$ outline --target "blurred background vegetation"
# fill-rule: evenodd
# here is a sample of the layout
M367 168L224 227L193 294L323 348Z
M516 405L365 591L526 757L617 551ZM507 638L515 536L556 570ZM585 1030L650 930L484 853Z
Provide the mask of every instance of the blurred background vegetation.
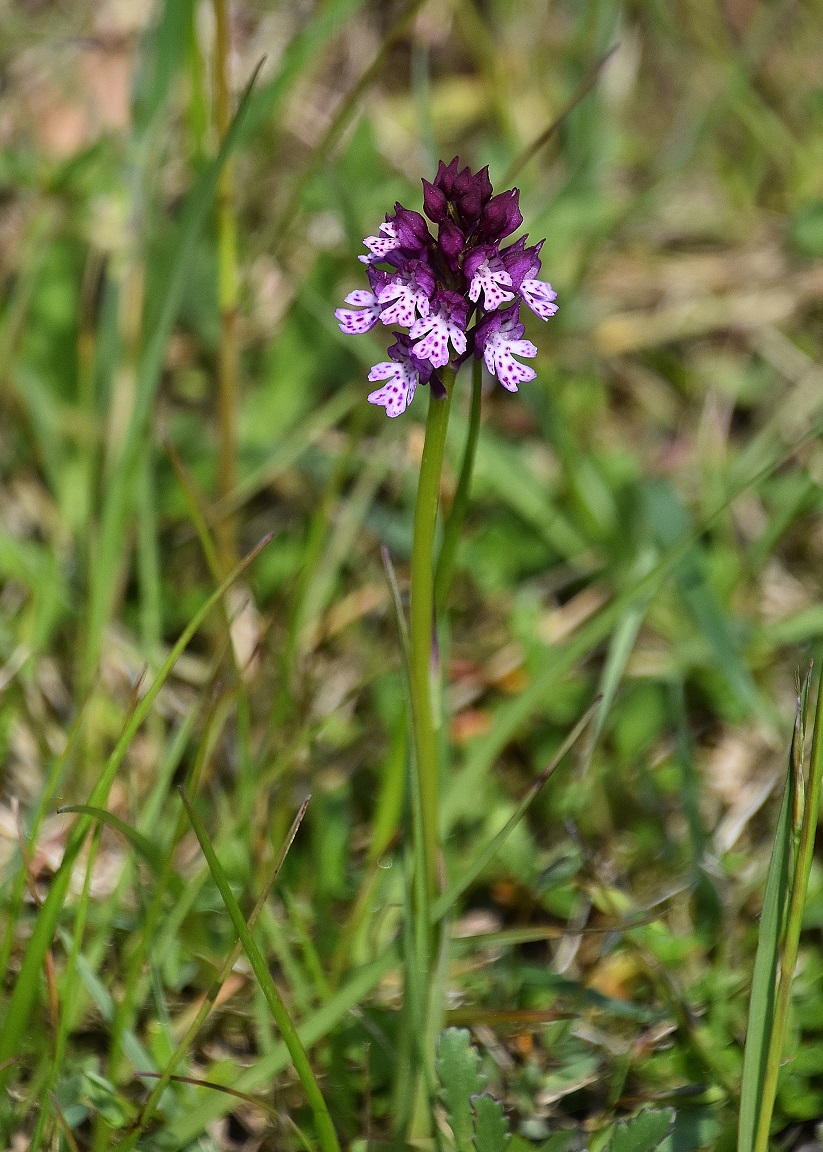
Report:
M795 681L823 636L823 451L823 95L820 0L420 0L230 1L232 106L264 59L231 155L238 274L236 468L230 492L219 491L216 383L222 340L212 158L216 152L213 5L199 0L4 0L0 9L0 674L2 960L8 994L73 821L55 808L87 800L141 687L218 583L227 524L242 555L270 532L274 538L182 656L126 755L104 805L172 861L159 882L144 843L97 824L76 864L35 1007L16 1048L0 1124L7 1147L110 1147L136 1116L152 1085L136 1073L162 1068L233 943L233 931L173 790L186 779L243 907L308 791L313 800L256 931L295 1017L308 1023L316 1066L345 1146L386 1132L398 971L356 983L398 931L404 892L396 850L407 740L402 665L380 545L389 549L404 593L425 395L397 422L366 405L366 371L385 351L374 333L354 341L339 334L332 311L363 278L355 255L395 201L420 208L420 180L456 154L504 188L503 174L560 116L562 120L517 175L523 214L561 308L548 326L531 319L539 377L514 397L488 387L470 516L458 559L447 648L451 770L443 807L451 872L459 871L501 825L598 691L605 695L594 725L459 908L450 983L450 1019L471 1027L489 1078L523 1144L563 1152L643 1102L675 1102L679 1112L670 1152L730 1147L759 907L794 711ZM170 1085L144 1148L297 1148L291 1123L311 1124L251 972L240 961L178 1072L257 1095L267 1108L192 1083ZM784 1148L812 1148L823 1109L823 870L815 863L796 985L791 1053L777 1101ZM454 412L444 499L451 498L466 426L467 384Z

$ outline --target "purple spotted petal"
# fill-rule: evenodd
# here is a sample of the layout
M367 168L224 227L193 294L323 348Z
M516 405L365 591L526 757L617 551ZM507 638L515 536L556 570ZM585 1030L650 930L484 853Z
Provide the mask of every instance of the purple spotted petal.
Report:
M557 295L549 283L534 279L524 279L520 285L520 293L523 299L530 309L543 320L547 320L557 312L558 306L554 303Z
M364 239L363 243L369 250L369 256L362 255L357 258L367 265L384 260L388 254L396 250L400 245L397 229L393 222L388 221L380 225L380 236L371 236Z
M498 378L501 384L509 391L516 392L518 383L526 382L535 378L536 374L534 369L514 359L514 354L531 358L537 355L537 350L534 344L526 340L508 340L499 333L495 333L487 343L484 352L484 358L489 371Z
M373 382L383 380L388 382L380 388L370 393L367 398L369 403L385 407L387 416L394 418L402 414L413 399L419 378L417 372L409 361L386 361L375 365L368 374L368 379Z
M377 324L380 315L381 305L378 299L373 292L366 290L356 290L345 296L345 303L361 306L361 311L340 308L335 311L335 316L339 323L340 330L347 334L362 334L368 331Z
M389 325L398 325L410 328L414 323L418 315L425 316L429 311L429 300L434 290L435 280L430 270L419 261L411 261L407 270L402 270L393 276L387 277L387 282L377 291L377 299L383 307L380 318L383 323Z
M410 330L409 335L411 339L416 341L411 350L417 357L428 360L435 368L444 367L449 361L450 356L448 346L450 342L458 354L465 353L467 345L465 327L468 309L465 300L455 292L442 292L435 298L434 305L430 310L428 315L417 320Z
M477 303L482 289L484 299L483 306L487 312L494 311L502 304L515 299L514 293L504 290L512 285L511 277L497 256L488 256L470 272L468 259L464 265L464 273L470 277L469 299Z

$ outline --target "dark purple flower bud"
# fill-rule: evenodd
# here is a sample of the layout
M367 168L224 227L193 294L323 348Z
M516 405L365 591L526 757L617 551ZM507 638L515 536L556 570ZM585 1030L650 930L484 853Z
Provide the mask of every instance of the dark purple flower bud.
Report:
M474 180L475 188L479 195L483 206L491 199L493 190L489 175L488 165L486 165L476 174Z
M375 294L386 285L390 278L388 273L382 270L369 266L367 269L367 276L372 289Z
M459 263L459 258L464 246L465 238L461 230L449 219L439 226L438 239L438 245L451 269L457 270Z
M495 196L487 203L479 223L478 230L485 238L499 240L509 235L519 227L523 219L518 206L519 190L513 189Z
M469 167L467 166L457 174L455 179L451 198L456 200L467 194L472 190L474 182L474 177Z
M425 219L419 213L406 209L398 203L395 206L394 224L399 242L399 247L413 251L420 251L426 248L431 238Z
M424 210L429 219L436 224L441 224L448 218L448 207L446 195L437 187L423 178L422 182L423 186Z
M459 217L464 224L471 225L476 224L480 217L483 207L479 191L472 186L467 192L459 197L456 202Z
M447 167L441 160L439 163L437 176L435 178L434 184L444 193L447 199L451 198L454 186L454 182L458 172L459 158L455 156Z

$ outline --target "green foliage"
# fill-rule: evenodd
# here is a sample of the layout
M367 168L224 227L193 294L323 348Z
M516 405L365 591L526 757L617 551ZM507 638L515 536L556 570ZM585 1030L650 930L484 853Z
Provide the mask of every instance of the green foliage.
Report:
M317 1143L318 1124L275 1018L283 1005L342 1145L381 1148L397 1135L398 1080L409 1069L408 1110L447 1123L459 1150L727 1152L808 1142L821 1103L823 878L810 853L820 748L803 768L797 732L784 799L768 793L790 741L792 681L821 643L820 256L823 251L823 98L816 85L820 21L814 5L786 6L518 2L262 4L230 0L234 129L217 155L210 3L76 3L6 5L0 16L0 762L0 1146L222 1150L243 1141L285 1152ZM496 182L541 133L546 140L517 174L525 222L561 304L550 325L524 316L539 376L513 397L483 383L476 465L442 632L441 892L417 934L449 925L428 1018L425 986L404 1001L400 985L414 893L401 830L409 821L407 700L392 595L403 627L425 388L398 422L365 405L368 368L385 357L384 330L344 339L332 311L363 278L356 257L395 199L419 208L419 177L457 153ZM217 184L232 166L238 273L236 491L217 501L215 385L224 332L218 308ZM468 367L456 382L440 507L452 508L470 421ZM233 516L240 556L274 535L225 595L215 538ZM302 800L313 798L271 893L257 906ZM438 1070L418 1068L418 1025L441 1037ZM183 784L211 857L207 864L175 790ZM589 78L584 102L546 132ZM394 566L390 592L379 547Z
M607 1152L657 1152L672 1129L676 1113L671 1109L656 1110L644 1109L629 1120L619 1122L607 1146Z
M446 1118L452 1133L454 1152L506 1152L510 1139L509 1129L501 1105L484 1091L486 1081L480 1070L480 1057L470 1043L469 1033L464 1029L451 1028L442 1033L438 1041L436 1069L440 1085L440 1097L444 1105Z

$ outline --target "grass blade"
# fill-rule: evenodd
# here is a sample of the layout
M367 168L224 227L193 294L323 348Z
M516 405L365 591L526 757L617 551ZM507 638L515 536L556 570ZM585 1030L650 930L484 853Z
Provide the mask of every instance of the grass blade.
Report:
M766 1110L768 1114L764 1117L764 1091L769 1053L773 1040L780 952L785 936L787 915L792 885L790 862L792 831L795 816L798 762L802 766L804 727L803 712L808 684L808 676L798 702L790 754L787 782L779 815L767 879L753 976L744 1059L738 1135L738 1152L751 1152L757 1146L758 1134L765 1122L766 1138L771 1115L771 1104Z
M120 566L124 526L128 511L136 462L161 373L166 344L179 309L192 252L210 211L223 165L238 141L239 132L245 117L258 66L241 101L231 126L214 160L206 167L189 194L175 242L169 254L165 279L159 294L160 303L147 326L149 334L138 367L136 392L132 414L117 461L113 467L102 512L97 561L92 570L84 668L86 680L90 679L98 661L103 632L110 613L117 584L116 574Z
M31 1014L39 987L40 974L45 957L54 935L70 882L72 868L93 821L90 815L82 815L67 841L62 861L36 920L10 1000L0 1039L0 1062L16 1055ZM156 698L180 656L211 610L234 582L250 565L272 537L267 536L237 567L197 612L173 648L145 695L135 707L87 803L98 808L105 802L112 784L135 735L150 712ZM6 1082L8 1069L0 1073L0 1086Z
M314 1116L322 1149L326 1152L340 1152L339 1142L324 1099L297 1031L275 985L265 959L250 932L232 891L227 877L206 834L205 829L185 792L180 788L180 794L213 878L271 1012L284 1040Z

